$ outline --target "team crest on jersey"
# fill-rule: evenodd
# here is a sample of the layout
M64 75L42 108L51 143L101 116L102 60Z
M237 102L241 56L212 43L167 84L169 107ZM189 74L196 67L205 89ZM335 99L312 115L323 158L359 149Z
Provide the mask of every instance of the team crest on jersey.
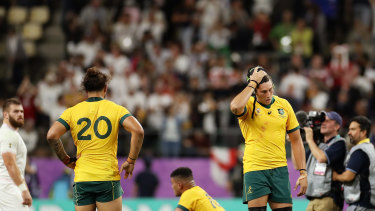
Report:
M285 115L285 111L282 109L277 109L280 117L285 118L286 116Z
M259 115L260 112L260 108L257 108L256 111Z

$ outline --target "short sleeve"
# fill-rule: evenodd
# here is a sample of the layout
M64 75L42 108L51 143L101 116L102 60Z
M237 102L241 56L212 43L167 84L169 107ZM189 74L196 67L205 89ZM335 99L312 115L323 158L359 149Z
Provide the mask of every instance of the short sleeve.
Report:
M333 164L344 160L346 152L346 145L344 141L339 141L329 146L330 147L325 150L326 157L327 155L328 164Z
M255 99L254 97L250 97L250 98L247 103L242 114L238 115L236 115L237 118L242 119L246 119L249 113L252 112L253 108L253 104Z
M178 207L184 210L194 210L196 201L196 195L194 194L190 191L185 191L181 196L180 200L178 204ZM183 209L184 208L186 209Z
M124 120L128 117L133 115L131 115L131 114L125 107L119 106L119 111L120 123L119 121L120 125L123 125Z
M370 162L368 157L366 153L359 149L352 153L352 154L346 167L346 169L347 169L357 174L361 173L361 170L365 169L366 165L368 167Z
M295 131L300 128L299 125L299 124L294 111L289 102L285 100L286 102L286 108L288 116L287 125L286 127L287 133L290 133Z
M71 119L71 109L68 109L64 111L62 115L61 115L57 121L64 125L67 130L71 129L70 128L70 125L72 120Z
M17 139L15 135L9 132L7 133L5 133L2 138L1 136L0 147L0 152L2 153L9 152L13 153L17 153L18 144Z

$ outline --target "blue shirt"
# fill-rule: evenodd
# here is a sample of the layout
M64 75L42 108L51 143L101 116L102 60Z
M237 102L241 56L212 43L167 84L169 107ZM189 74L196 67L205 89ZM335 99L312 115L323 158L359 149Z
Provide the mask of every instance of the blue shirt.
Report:
M346 168L347 170L351 171L357 175L360 175L360 189L361 193L359 201L354 203L353 204L361 206L366 208L370 208L374 209L375 207L375 206L371 205L370 200L370 195L371 197L370 190L369 175L369 171L370 161L368 155L360 149L359 149L352 153L352 154Z

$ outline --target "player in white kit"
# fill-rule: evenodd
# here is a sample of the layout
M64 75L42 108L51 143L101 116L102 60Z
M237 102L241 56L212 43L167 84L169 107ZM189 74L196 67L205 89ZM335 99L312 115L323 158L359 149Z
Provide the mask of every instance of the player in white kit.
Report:
M0 207L0 211L24 211L28 210L32 203L32 199L24 178L27 155L27 150L24 142L18 132L18 129L24 125L24 115L23 108L19 100L12 98L5 101L3 107L3 123L0 129Z

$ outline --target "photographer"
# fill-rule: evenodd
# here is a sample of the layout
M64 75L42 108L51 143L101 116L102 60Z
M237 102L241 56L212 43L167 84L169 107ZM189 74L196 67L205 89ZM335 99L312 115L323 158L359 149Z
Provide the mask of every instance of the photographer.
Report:
M356 211L375 210L375 151L374 146L370 143L369 136L371 128L371 122L366 116L356 116L350 122L348 134L350 138L350 142L354 145L349 152L345 162L346 168L345 172L341 173L341 174L334 171L332 177L333 181L339 181L344 183L344 192L345 200L349 205L346 211Z
M304 127L306 137L306 141L310 149L306 154L307 161L308 185L306 196L310 201L305 211L317 211L322 210L326 211L333 210L331 211L342 210L343 204L343 200L341 188L341 183L337 182L332 182L332 171L343 172L344 170L344 161L346 153L346 147L345 140L340 136L338 132L342 124L342 117L337 113L333 111L331 112L324 112L325 118L321 125L320 132L323 137L319 144L319 140L313 140L317 136L313 132L314 128L308 127ZM319 131L315 131L317 134Z

